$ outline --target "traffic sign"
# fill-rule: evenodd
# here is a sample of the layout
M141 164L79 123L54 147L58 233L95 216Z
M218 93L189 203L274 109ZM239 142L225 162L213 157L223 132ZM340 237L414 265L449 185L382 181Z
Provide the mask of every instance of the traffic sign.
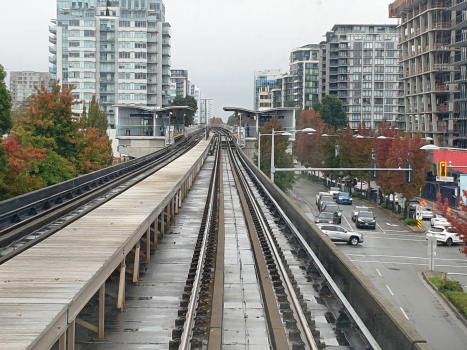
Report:
M436 176L436 181L447 182L454 182L454 177L444 177Z
M419 205L419 206L416 207L416 219L420 221L421 224L422 217L422 213L423 207Z

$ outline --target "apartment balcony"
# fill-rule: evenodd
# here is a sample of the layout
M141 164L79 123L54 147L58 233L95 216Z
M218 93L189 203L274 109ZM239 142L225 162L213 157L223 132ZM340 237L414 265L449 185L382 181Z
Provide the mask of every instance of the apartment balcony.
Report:
M104 25L100 25L99 30L102 32L115 32L115 27L111 26Z
M449 8L449 11L461 11L467 9L467 0L452 0L451 8Z
M105 63L113 63L115 62L115 58L111 58L103 57L101 56L99 60L100 62Z
M166 37L171 37L171 32L170 28L164 28L162 31L163 36Z
M157 27L148 27L147 30L148 33L157 33L158 31Z
M55 55L53 56L49 56L49 62L55 65L57 63L57 59Z
M57 43L57 39L56 36L49 36L49 42L53 44L56 44Z
M107 37L100 37L99 41L100 40L102 42L114 42L115 40L115 36L111 36Z
M49 52L53 54L56 54L57 52L57 48L54 44L54 46L49 46Z
M451 22L438 22L433 24L433 29L451 29Z
M147 90L147 94L149 95L153 95L158 94L158 93L157 89L149 89L151 90Z
M54 24L55 25L49 25L49 32L53 34L56 34L57 28L58 27Z
M171 60L169 59L163 59L162 61L162 65L165 66L170 66L171 64Z
M467 33L460 33L455 36L455 40L451 47L456 48L464 47L467 46Z
M436 112L444 113L449 112L450 108L449 109L449 105L441 105L436 107Z
M57 67L49 67L49 73L56 74L57 72Z
M147 50L148 53L152 53L156 54L160 52L158 51L157 47L148 47Z
M171 46L171 42L170 39L163 39L162 42L163 46Z

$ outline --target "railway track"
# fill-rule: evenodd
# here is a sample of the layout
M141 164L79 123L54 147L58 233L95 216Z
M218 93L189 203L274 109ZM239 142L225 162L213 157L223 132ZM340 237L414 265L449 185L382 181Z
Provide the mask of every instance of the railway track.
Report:
M185 153L200 141L205 133L203 129L192 134L184 140L178 142L174 148L165 148L144 157L113 167L104 169L50 188L46 188L21 197L0 203L0 264L8 260L56 232L145 178Z
M242 210L246 229L238 234L247 235L252 253L258 286L260 291L267 345L268 349L320 350L330 346L342 349L381 349L356 313L291 222L239 156L232 138L227 132L218 129L212 151L215 161L203 217L180 305L169 349L200 349L217 350L227 346L223 339L223 305L228 302L224 288L223 266L225 236L223 211L222 173L228 171L228 176L232 177ZM252 312L244 302L245 319ZM248 349L253 335L247 334L246 345ZM239 344L243 340L239 333Z

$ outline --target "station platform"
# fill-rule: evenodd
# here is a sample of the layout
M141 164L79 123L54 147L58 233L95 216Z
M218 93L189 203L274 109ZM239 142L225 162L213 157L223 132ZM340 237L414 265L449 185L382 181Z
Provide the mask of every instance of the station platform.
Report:
M105 281L115 271L120 269L120 280L116 306L122 309L125 299L125 279L127 254L135 254L134 264L132 270L134 281L138 281L139 272L140 242L146 242L146 252L150 251L151 246L157 246L157 237L173 219L207 156L210 140L203 140L191 150L165 167L129 189L30 249L0 266L0 348L9 350L24 349L49 349L58 341L59 349L73 350L75 346L75 323L81 324L76 316L94 295L99 292L99 304L105 299ZM95 328L100 338L104 337L103 305L99 305L99 326L84 325L91 329ZM150 261L150 254L146 254L146 259Z

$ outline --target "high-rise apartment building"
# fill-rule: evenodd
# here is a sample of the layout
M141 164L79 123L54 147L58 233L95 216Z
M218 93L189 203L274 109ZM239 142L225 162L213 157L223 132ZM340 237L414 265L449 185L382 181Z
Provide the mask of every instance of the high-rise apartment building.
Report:
M277 86L277 80L282 78L281 71L277 69L272 69L274 70L256 71L254 73L254 105L253 110L266 109L272 108L272 96L271 91L273 87Z
M398 45L400 36L396 25L339 25L334 26L331 31L326 34L326 40L320 43L320 69L319 77L321 98L328 95L333 96L341 100L347 113L350 127L355 129L364 123L366 127L377 128L384 118L391 124L402 118L404 114L403 99L403 89L399 81L400 70Z
M212 99L200 99L200 108L199 123L202 124L206 124L212 117Z
M188 70L176 70L172 69L171 72L171 83L176 85L176 96L182 97L183 98L189 95L190 83L188 76Z
M456 52L454 58L451 58L455 67L460 67L460 71L456 70L455 76L453 82L455 90L459 90L459 93L455 93L454 98L455 107L459 112L458 118L456 124L458 135L457 144L455 143L458 147L467 148L467 1L463 0L453 0L450 11L455 11L455 15L451 22L451 28L454 32L453 44L452 47L460 50L460 52Z
M201 91L198 85L194 84L191 84L190 87L190 96L191 96L196 100L197 104L197 109L194 116L194 123L199 124L200 122L201 99Z
M53 66L50 70L53 79L59 79L62 85L75 87L73 94L76 100L90 101L95 94L101 106L107 113L111 127L115 126L114 105L157 106L162 107L169 105L170 91L170 45L171 31L170 24L165 21L165 6L162 0L128 0L112 1L90 0L57 0L57 18L49 29L52 34L49 39L52 44L49 51L54 55L49 59ZM75 105L75 112L81 113L83 105Z
M453 145L465 145L466 138L459 139L459 128L461 124L465 130L465 121L459 121L459 94L459 85L449 83L454 81L460 70L459 66L455 62L455 58L459 51L458 47L463 45L457 45L455 34L457 29L461 32L462 27L452 23L454 13L451 9L451 1L426 0L398 0L389 6L390 18L400 18L401 44L400 45L406 108L405 123L406 130L414 132L422 132L424 136L433 138L435 143L442 146Z
M10 74L10 91L12 99L12 109L16 111L25 100L30 96L36 92L35 88L39 88L43 83L46 87L49 84L50 74L47 72L19 71L15 72L11 71Z

